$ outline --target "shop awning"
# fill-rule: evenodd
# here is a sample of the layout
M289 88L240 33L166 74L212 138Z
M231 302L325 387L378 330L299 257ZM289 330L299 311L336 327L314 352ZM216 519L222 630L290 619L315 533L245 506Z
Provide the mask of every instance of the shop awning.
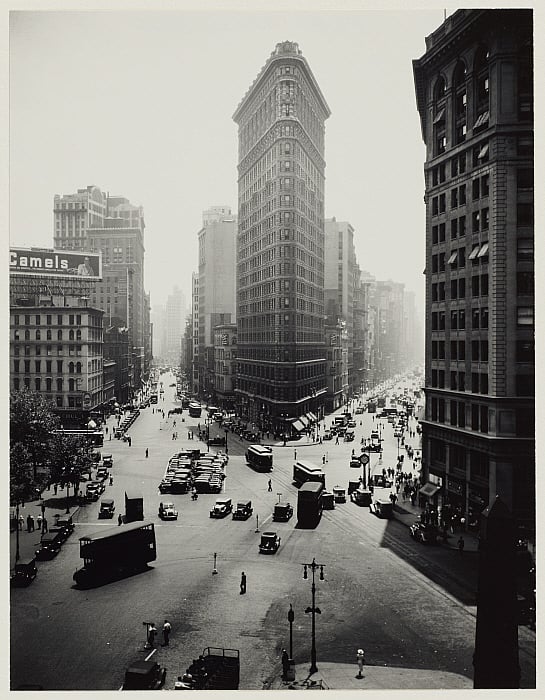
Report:
M306 414L309 418L311 422L316 422L317 420L317 418L315 414L311 412L310 412Z
M429 482L423 486L419 489L419 493L420 493L428 497L433 497L441 487L439 485Z
M298 432L301 432L305 427L303 423L298 419L292 423L292 428Z
M304 425L302 426L306 427L309 425L309 421L307 417L304 414L297 419Z
M488 124L489 118L489 113L490 112L486 111L481 114L480 114L475 123L473 128L476 129L482 127L483 127Z

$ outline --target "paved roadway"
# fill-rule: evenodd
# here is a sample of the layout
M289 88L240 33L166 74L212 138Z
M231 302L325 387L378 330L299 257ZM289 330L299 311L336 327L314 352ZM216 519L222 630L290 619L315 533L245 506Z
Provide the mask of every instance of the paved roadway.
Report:
M289 523L271 523L272 507L280 496L296 505L296 490L290 480L294 454L319 463L326 453L327 486L345 485L356 471L349 467L350 453L370 431L372 416L363 414L353 443L313 445L302 442L274 448L273 493L267 492L268 475L256 473L244 465L245 444L230 434L225 494L233 499L251 498L261 529L275 529L283 540L275 556L259 555L255 516L248 521L214 520L208 516L216 495L201 494L195 503L186 495L160 496L157 487L170 454L187 446L198 447L198 441L187 441L188 418L165 421L150 408L143 411L131 429L132 447L115 440L105 442L104 451L114 453L114 483L105 493L114 498L119 512L125 487L143 490L146 517L156 523L158 557L150 571L98 588L82 591L72 588L72 573L80 564L77 537L111 525L97 520L98 504L87 505L78 512L76 532L54 561L39 563L39 576L28 589L13 589L11 601L11 686L34 682L49 690L103 690L120 688L126 666L144 655L144 621L154 621L158 628L167 617L174 627L169 648L158 647L155 657L168 668L167 689L206 645L241 649L241 689L273 688L281 672L280 651L290 643L287 612L291 603L295 612L293 635L295 663L305 664L310 658L310 617L303 612L311 603L311 581L302 579L302 563L315 559L325 565L325 580L316 582L316 603L323 612L317 616L317 655L319 663L352 663L356 648L364 647L368 665L452 673L452 687L462 687L471 678L475 620L476 557L461 557L450 549L425 547L410 540L407 528L397 521L383 521L349 502L326 512L316 530L297 530L294 517ZM535 684L532 637L521 651L524 688ZM158 501L174 500L180 514L178 522L162 523L157 517ZM397 449L389 426L385 428L384 466L394 466ZM173 404L172 379L163 376L165 399L157 406L167 411ZM239 595L240 573L247 573L248 593ZM217 552L217 575L213 575L213 552ZM371 455L372 464L379 469L378 455ZM179 440L172 440L173 429L178 431Z

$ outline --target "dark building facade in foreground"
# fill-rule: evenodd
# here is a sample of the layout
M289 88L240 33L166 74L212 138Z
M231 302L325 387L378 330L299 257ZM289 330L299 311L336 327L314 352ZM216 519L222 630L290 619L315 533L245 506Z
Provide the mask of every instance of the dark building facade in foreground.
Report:
M428 495L459 510L471 525L478 524L480 512L498 494L514 513L518 526L531 540L535 527L534 328L534 246L532 10L458 10L426 39L426 53L413 63L417 103L426 150L426 414L423 423L423 464L429 483Z
M238 351L237 395L243 413L277 430L288 430L295 419L309 413L321 413L326 392L326 357L324 337L324 124L330 112L311 70L296 43L287 41L278 44L239 105L233 117L239 128L239 225L237 239L237 329Z

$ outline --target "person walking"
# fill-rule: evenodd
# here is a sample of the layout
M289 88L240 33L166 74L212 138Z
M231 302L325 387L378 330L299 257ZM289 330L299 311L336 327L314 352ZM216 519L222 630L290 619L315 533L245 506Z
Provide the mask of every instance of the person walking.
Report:
M128 444L130 448L132 445L132 439L129 435L128 440Z
M287 652L286 649L282 649L282 654L281 658L283 673L283 678L286 679L288 674L289 666L289 657Z
M32 530L31 529L31 517L30 513L27 517L26 521L27 525L27 532L29 532L29 534Z
M41 531L42 523L42 515L40 514L38 514L37 519L37 530L40 531Z
M123 518L121 514L119 514L118 517L118 526L121 526L123 522Z
M169 638L171 631L171 625L167 619L166 618L162 627L163 642L163 646L168 646L169 644Z
M324 454L322 457L322 462L325 466L325 460L326 462L325 456Z
M148 458L149 454L149 450L150 449L146 448L145 453L145 457Z
M244 594L246 593L246 589L247 581L245 572L244 571L241 573L240 590L240 594Z
M114 476L110 475L109 480L109 484L110 486L113 485L113 477Z
M268 492L272 492L273 488L272 490L272 481L270 478L268 481Z
M360 648L360 649L357 650L357 655L358 673L357 678L363 678L363 672L362 674L364 663L365 665L365 654L364 650Z
M460 537L457 544L458 544L458 548L460 555L463 555L464 548L465 546L465 542L462 536L460 536Z
M294 449L294 460L297 460L297 451L298 450Z
M48 526L47 519L44 517L43 516L42 523L42 531L43 533L47 533L48 531Z
M155 643L155 637L157 633L157 629L154 624L155 623L150 623L148 630L147 640L148 648L153 648Z

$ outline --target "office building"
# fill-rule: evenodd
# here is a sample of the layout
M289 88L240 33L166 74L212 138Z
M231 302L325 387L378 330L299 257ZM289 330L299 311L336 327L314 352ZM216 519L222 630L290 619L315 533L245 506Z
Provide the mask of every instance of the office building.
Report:
M423 423L423 465L428 481L426 494L461 513L472 528L478 526L481 510L499 495L509 506L527 537L533 537L535 504L534 367L534 283L533 94L533 21L530 9L477 9L457 11L426 39L426 53L413 63L417 104L426 151L425 173L426 191L426 414Z
M238 372L236 390L242 415L276 432L291 432L298 418L309 412L322 413L326 387L326 355L324 331L324 145L325 123L330 111L307 61L296 43L285 41L277 45L238 106L232 118L238 124L239 146L238 180L239 196L239 223L237 239L237 312Z

